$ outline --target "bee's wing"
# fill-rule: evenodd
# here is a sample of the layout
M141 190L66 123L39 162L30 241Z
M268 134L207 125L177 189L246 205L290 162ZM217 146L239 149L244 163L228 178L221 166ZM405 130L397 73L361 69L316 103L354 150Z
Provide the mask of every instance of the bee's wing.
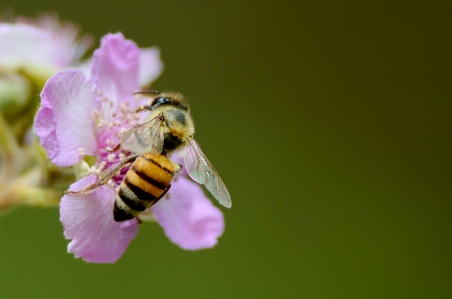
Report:
M133 128L125 132L121 140L121 148L132 153L141 155L147 153L159 154L163 151L164 136L161 127L163 119L160 114L149 121Z
M191 178L200 184L204 184L206 187L223 206L230 208L232 204L228 190L213 166L202 151L197 143L192 139L190 139L188 144L185 148L184 157L184 164Z

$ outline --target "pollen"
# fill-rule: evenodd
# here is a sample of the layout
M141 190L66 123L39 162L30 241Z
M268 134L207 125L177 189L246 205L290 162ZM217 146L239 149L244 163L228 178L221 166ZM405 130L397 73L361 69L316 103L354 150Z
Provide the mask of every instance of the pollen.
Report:
M97 167L95 166L93 166L89 168L89 174L95 174L97 169Z
M129 106L127 102L121 102L119 106L120 110L124 113L127 113L129 110Z
M123 126L119 131L115 132L115 137L120 138L124 135L123 134L127 131Z
M107 163L106 161L101 161L99 164L98 169L102 171L102 169L103 171Z
M99 129L100 128L103 128L105 126L106 122L105 120L101 119L100 119L97 125Z
M85 155L85 149L83 148L79 148L78 151L78 155L83 156Z
M92 119L96 119L98 118L100 114L99 110L95 109L91 112L91 115L90 115Z
M107 159L109 162L113 162L115 159L116 156L113 152L111 155L110 153L107 157Z
M98 93L99 96L101 96L103 92L101 91L103 90L99 90Z
M127 114L126 116L126 120L129 121L131 121L135 120L135 116L132 114Z

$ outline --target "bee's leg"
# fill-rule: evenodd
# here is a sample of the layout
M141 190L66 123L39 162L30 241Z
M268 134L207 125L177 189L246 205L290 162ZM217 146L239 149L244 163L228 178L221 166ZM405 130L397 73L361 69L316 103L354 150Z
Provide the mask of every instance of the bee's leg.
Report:
M170 184L157 199L154 200L149 207L150 207L156 203L167 194L167 193L171 187L171 184ZM138 221L140 225L142 222L142 220L137 216L138 217L135 217ZM152 215L152 213L149 209L150 212L148 213L151 213ZM145 210L146 213L148 210ZM148 215L147 217L149 217ZM169 197L168 198L169 200Z
M110 150L111 149L107 149L106 151L111 152L111 153L116 151L119 150L121 144L119 142L114 148Z
M174 172L177 173L181 171L183 167L181 164L176 163L172 162L174 167Z
M166 195L169 190L171 186L171 184L170 184L157 199L153 201L153 204L152 202L151 206L158 202L158 201Z
M134 92L133 95L140 94L152 94L159 95L159 91L155 90L149 90L147 91L142 91Z
M155 90L150 90L148 91L141 91L133 93L133 95L142 94L150 94L159 95L159 91ZM145 110L153 110L153 107L149 105L142 105L144 106L140 106L135 112L139 112Z
M142 105L144 106L140 106L135 112L137 113L140 112L144 110L154 110L154 108L152 106L148 105Z
M168 186L161 195L158 199L158 200L164 197L167 193L171 187L171 184L168 185Z
M117 165L113 167L108 169L102 173L98 181L93 184L86 187L78 191L71 191L69 190L65 191L65 194L87 194L91 193L95 191L101 186L105 184L119 171L127 164L136 160L136 158L140 155L133 155L128 157L127 157L123 160Z

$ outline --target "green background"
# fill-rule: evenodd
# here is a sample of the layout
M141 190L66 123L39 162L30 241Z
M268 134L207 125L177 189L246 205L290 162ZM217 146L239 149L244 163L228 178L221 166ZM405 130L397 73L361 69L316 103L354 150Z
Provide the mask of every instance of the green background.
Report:
M232 196L233 209L223 209L227 229L214 249L195 252L184 251L170 242L158 225L144 224L121 259L114 265L88 264L68 254L57 209L19 208L0 219L0 298L403 298L452 298L452 292L452 30L452 6L448 4L411 2L400 3L241 1L76 1L12 0L0 2L1 7L10 6L19 14L33 16L39 11L51 11L82 26L83 32L92 33L98 41L106 33L119 31L142 47L156 45L160 47L166 69L154 87L182 91L190 100L197 127L196 138L223 178Z

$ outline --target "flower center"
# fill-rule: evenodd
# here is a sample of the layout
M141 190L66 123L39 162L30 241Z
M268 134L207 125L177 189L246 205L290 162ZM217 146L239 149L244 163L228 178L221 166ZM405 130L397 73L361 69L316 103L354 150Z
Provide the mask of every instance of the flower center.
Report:
M91 173L99 177L103 172L108 171L118 165L121 161L132 153L122 150L120 147L121 138L126 131L138 125L141 118L140 114L130 109L130 103L123 101L116 105L105 96L102 99L101 111L96 109L91 112L91 116L95 121L97 127L96 129L98 144L98 159L96 164L91 169ZM130 167L131 162L116 173L109 182L112 187L119 188L119 186ZM102 95L101 90L98 95Z

